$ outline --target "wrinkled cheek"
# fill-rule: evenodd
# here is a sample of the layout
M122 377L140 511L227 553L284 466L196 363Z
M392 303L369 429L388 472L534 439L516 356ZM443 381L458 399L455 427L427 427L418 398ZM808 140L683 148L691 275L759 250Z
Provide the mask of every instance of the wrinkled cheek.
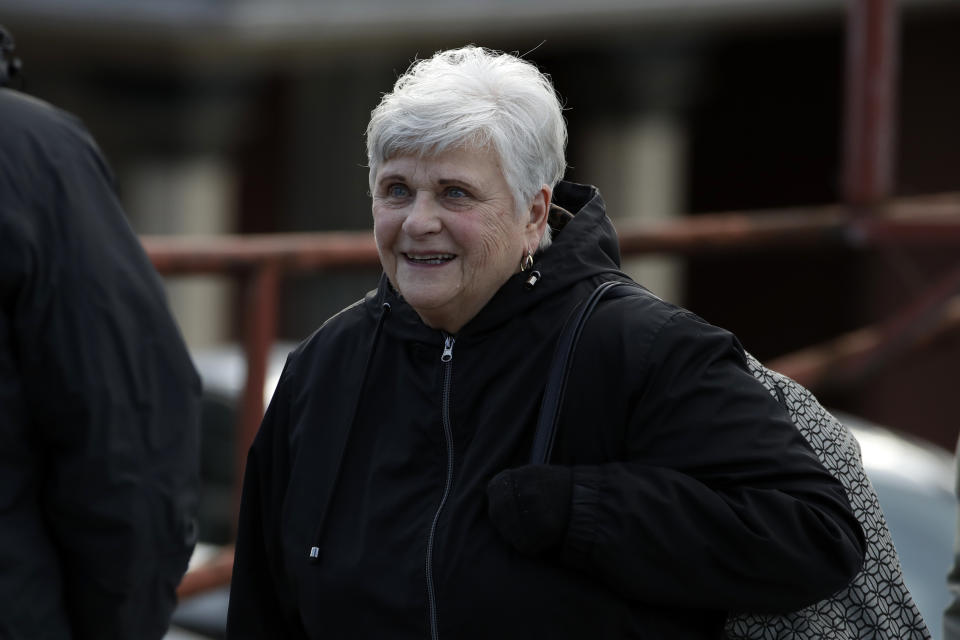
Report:
M476 264L482 268L499 267L508 268L507 262L513 263L513 249L516 239L510 235L516 233L514 228L498 219L497 224L489 225L484 228L479 235L479 239ZM519 264L520 257L518 255L515 261Z

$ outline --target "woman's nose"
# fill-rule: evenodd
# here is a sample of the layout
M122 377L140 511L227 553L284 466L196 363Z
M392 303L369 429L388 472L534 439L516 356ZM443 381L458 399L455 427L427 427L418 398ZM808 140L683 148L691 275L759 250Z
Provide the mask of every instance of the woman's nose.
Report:
M439 232L442 226L438 211L431 194L419 192L414 199L403 223L403 230L409 235L415 237Z

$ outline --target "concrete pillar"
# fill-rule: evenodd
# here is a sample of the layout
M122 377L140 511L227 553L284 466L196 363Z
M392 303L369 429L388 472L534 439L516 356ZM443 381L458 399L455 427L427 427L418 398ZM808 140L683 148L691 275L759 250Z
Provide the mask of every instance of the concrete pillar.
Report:
M123 177L122 185L123 200L137 234L210 235L234 232L236 223L236 189L234 173L224 160L214 156L199 156L181 160L171 161L152 159L133 164ZM230 339L232 303L236 283L226 276L184 276L167 279L165 283L171 306L187 342L192 347L203 347L226 342Z
M677 116L665 111L648 111L635 114L615 122L599 122L591 129L588 157L589 172L595 179L608 205L608 212L614 222L654 221L665 220L681 215L685 207L686 130ZM623 268L632 277L662 298L683 305L683 264L681 259L659 256L646 256L637 258L623 258Z

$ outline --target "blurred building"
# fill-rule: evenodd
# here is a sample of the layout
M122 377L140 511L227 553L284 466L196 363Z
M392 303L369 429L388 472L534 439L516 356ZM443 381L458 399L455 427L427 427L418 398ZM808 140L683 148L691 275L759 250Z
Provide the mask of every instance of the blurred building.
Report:
M182 234L370 228L363 133L370 111L412 59L467 42L525 54L551 74L566 103L570 131L568 179L599 185L615 217L655 219L712 212L835 203L841 200L845 14L842 0L529 0L351 0L0 0L0 21L14 33L26 73L26 90L78 114L101 143L117 175L121 194L137 232ZM646 258L629 266L644 284L740 335L747 348L764 360L888 317L958 259L958 250L869 250L834 248L815 252L760 251L684 259ZM899 108L894 196L960 191L960 81L960 2L904 0L901 5ZM832 404L951 446L960 428L951 401L960 346L956 335L925 346L857 388L827 398ZM375 284L377 272L334 277L320 275L287 282L281 308L282 337L296 340ZM234 340L239 312L228 281L192 277L169 283L172 298L191 345Z

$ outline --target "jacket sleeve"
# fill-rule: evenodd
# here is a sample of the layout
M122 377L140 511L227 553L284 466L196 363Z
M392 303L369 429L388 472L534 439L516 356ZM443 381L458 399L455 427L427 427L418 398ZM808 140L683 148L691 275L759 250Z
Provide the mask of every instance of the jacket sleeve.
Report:
M199 379L167 305L161 283L126 220L113 191L112 178L92 141L75 123L58 129L32 131L35 140L46 140L48 155L25 153L16 160L24 178L0 185L6 196L0 199L0 290L11 325L18 373L35 447L42 452L38 499L61 562L63 600L76 638L161 638L176 602L175 592L196 541L199 480ZM16 169L5 166L6 180Z
M306 637L298 616L294 598L285 575L279 525L289 477L290 462L287 430L290 396L291 357L289 358L248 456L245 468L227 620L227 636L230 640L280 638L295 640Z
M623 462L574 466L571 514L563 547L564 562L593 574L624 595L650 603L760 612L795 610L827 596L844 586L861 566L864 550L862 528L853 516L842 486L825 470L776 400L748 373L742 350L733 335L680 311L666 322L649 345L627 346L622 375L631 389L626 429L627 455Z

